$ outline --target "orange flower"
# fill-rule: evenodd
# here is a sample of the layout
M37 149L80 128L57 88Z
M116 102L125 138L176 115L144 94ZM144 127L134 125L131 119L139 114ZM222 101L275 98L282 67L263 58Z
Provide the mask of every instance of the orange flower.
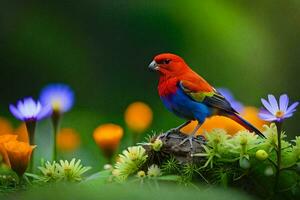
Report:
M134 102L128 106L125 112L125 121L128 127L132 130L138 133L140 133L144 131L149 127L151 123L153 118L153 114L151 108L146 104L142 102Z
M25 123L21 123L17 129L15 130L15 134L18 135L18 140L22 142L29 143L29 136L27 130L26 125Z
M0 135L9 134L11 134L13 132L13 128L12 128L11 124L7 119L0 117Z
M78 133L73 129L71 128L62 128L59 133L58 133L56 137L57 147L62 151L73 151L79 147L80 143L80 137Z
M6 143L10 141L16 141L17 137L16 135L8 134L4 135L0 135L0 154L4 162L4 164L5 164L10 167L10 163L6 150L4 146L4 143Z
M111 157L118 147L121 139L123 135L123 128L115 124L105 124L98 127L94 130L93 136L96 143L99 147L104 153L107 158L111 158Z
M228 134L233 135L240 130L241 130L245 129L240 125L234 121L226 117L222 116L213 116L209 118L205 120L205 121L201 127L197 132L197 136L198 135L205 133L205 131L209 132L213 129L216 128L225 129ZM194 129L196 127L197 123L195 120L188 125L182 128L181 130L182 132L187 134L191 133Z
M238 131L243 130L245 130L245 128L234 121L226 117L222 116L213 116L209 118L205 120L205 121L201 127L197 132L197 134L203 134L205 131L209 132L213 129L216 128L220 128L226 130L227 133L231 135L235 135ZM261 130L263 125L265 122L258 118L258 111L259 110L254 107L245 107L242 113L242 116L252 124L256 127ZM181 129L182 132L187 134L191 133L194 129L196 127L197 123L198 122L194 121L193 122L186 126Z
M263 129L263 125L268 124L268 123L260 119L258 115L259 111L257 108L248 106L249 107L245 107L242 113L241 113L244 118L257 128L262 131Z
M19 176L23 175L26 170L31 157L32 151L35 147L36 146L30 146L29 144L22 142L12 140L3 144L5 151L6 149L7 154L11 167Z

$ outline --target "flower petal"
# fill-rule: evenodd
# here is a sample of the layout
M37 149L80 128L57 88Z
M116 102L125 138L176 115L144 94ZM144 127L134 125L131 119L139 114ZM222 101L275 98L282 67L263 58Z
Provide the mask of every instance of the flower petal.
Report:
M269 102L262 98L261 97L261 101L264 107L271 113L275 115L275 113L272 106L269 104Z
M272 113L274 114L279 110L278 103L275 97L273 96L275 95L270 95L269 93L268 98L269 102L273 109L273 112Z
M292 105L287 108L286 113L289 113L295 111L295 108L298 106L299 102L294 102Z
M275 121L277 118L275 116L270 113L265 113L261 112L258 114L260 118L266 121Z
M17 117L16 118L23 121L24 119L23 115L22 114L15 106L11 104L12 105L9 105L10 112L15 116L13 117Z
M279 109L284 112L286 112L289 102L289 98L288 98L287 94L284 94L280 96L279 102L280 106L279 104Z

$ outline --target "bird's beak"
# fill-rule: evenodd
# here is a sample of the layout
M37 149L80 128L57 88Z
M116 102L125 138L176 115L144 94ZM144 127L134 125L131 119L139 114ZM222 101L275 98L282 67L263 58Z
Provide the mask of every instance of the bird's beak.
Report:
M159 67L155 60L154 60L149 64L148 68L152 70L157 71L159 70Z

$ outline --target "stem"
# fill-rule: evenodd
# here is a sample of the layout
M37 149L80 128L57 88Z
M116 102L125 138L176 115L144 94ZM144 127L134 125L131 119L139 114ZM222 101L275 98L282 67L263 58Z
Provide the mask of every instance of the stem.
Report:
M57 157L57 147L56 147L57 145L56 138L59 128L59 124L61 116L60 112L54 110L51 117L52 118L53 132L53 145L52 160L55 161L56 161Z
M277 142L278 142L276 151L277 161L276 173L275 180L274 192L276 193L277 192L279 188L278 187L280 174L281 168L281 137L282 123L280 122L276 122L277 132Z
M35 133L36 124L36 120L30 120L25 122L27 131L29 136L29 143L30 145L34 145L35 143L34 139ZM31 155L29 167L29 172L32 173L34 168L34 150Z

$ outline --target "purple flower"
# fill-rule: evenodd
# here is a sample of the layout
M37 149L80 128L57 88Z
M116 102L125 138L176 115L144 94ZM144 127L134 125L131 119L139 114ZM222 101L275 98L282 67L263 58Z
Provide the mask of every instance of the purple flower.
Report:
M66 112L71 109L74 103L74 93L71 88L67 85L63 84L51 84L42 89L40 96L40 100L43 106L44 105L48 105L52 107L53 111L56 111L60 113Z
M34 121L39 120L45 117L50 113L51 109L50 107L43 107L39 101L36 102L30 97L18 101L16 106L10 104L9 108L12 114L18 119L26 122L27 121Z
M294 102L292 105L288 106L289 102L289 99L287 95L286 94L282 94L284 95L281 95L279 101L279 105L274 95L268 95L268 101L262 98L261 101L265 108L260 111L259 116L262 119L266 121L277 121L279 122L287 118L291 117L296 110L297 105L298 107L299 102Z
M236 111L240 113L241 112L242 112L244 108L243 104L236 100L235 99L233 95L230 91L231 90L229 90L225 88L218 88L217 91L223 95L227 101L231 104L232 108L236 110Z

